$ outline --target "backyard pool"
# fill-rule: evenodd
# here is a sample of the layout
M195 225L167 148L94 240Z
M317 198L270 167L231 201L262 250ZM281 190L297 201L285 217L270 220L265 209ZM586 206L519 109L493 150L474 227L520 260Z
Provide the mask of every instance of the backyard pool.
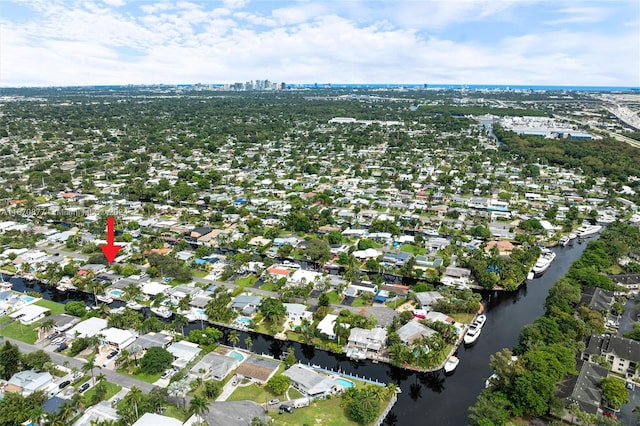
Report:
M28 295L21 295L20 297L22 301L26 302L24 303L30 303L37 299L36 298Z
M251 323L251 319L246 317L241 317L236 319L237 322L247 326Z
M109 295L117 297L121 297L124 293L124 291L118 289L114 289L108 292Z
M349 388L353 387L356 385L351 381L346 379L340 378L335 378L336 383L346 389Z
M228 353L228 357L229 356L239 361L239 362L243 362L245 358L244 355L236 351L232 351Z

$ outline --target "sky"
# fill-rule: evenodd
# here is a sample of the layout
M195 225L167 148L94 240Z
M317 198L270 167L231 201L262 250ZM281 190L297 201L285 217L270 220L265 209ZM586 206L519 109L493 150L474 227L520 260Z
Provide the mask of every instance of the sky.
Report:
M299 83L499 84L503 85L640 86L640 1L636 0L513 0L324 0L277 1L257 0L78 0L0 0L0 87L142 84L215 84L267 79L274 82Z

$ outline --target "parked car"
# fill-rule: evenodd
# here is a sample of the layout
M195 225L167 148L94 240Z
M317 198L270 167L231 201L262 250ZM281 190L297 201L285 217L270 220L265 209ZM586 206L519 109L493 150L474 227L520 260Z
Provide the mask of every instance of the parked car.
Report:
M285 412L289 413L293 413L294 409L294 408L288 405L281 405L280 407L279 414L283 414Z
M115 357L118 353L118 351L114 351L116 350L112 351L107 355L107 359L111 359Z
M53 345L58 345L62 343L66 340L64 337L58 337L54 339L53 339L51 343Z
M172 372L172 370L166 370L166 371L162 373L161 378L164 379L165 379L171 376Z
M70 380L66 380L62 382L59 385L59 389L62 389L66 387L71 384L71 382Z
M112 400L111 405L112 407L116 407L121 400L121 398L117 397Z
M83 392L87 390L90 386L89 382L85 383L81 386L80 387L78 390L80 391L78 392Z
M68 348L68 344L66 342L62 342L56 349L55 351L57 352L61 352Z
M280 400L276 398L277 399L274 399L270 400L268 404L270 405L274 405L279 403L280 401Z

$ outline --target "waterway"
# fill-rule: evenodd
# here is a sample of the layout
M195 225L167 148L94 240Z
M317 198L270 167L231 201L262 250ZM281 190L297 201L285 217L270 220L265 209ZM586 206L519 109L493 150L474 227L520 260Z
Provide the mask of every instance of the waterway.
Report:
M280 341L268 336L253 333L239 332L240 340L237 346L244 348L244 340L249 334L253 342L252 351L278 357L287 350L289 346L293 346L298 360L312 364L399 385L402 391L395 406L387 418L386 424L408 426L429 424L448 425L468 424L468 407L474 403L486 380L492 373L488 364L490 355L504 348L511 348L517 344L519 332L527 324L531 323L544 312L544 301L552 284L564 275L573 261L579 258L587 244L576 244L555 250L557 257L543 276L528 283L515 292L483 292L486 304L487 321L475 346L460 348L457 354L460 363L453 375L447 376L442 372L426 374L413 372L383 364L374 364L370 361L354 362L343 356L332 354L296 343ZM18 278L11 278L15 291L31 290L41 292L44 298L64 303L71 300L81 300L93 305L93 295L75 292L60 293L55 290L41 289L38 283L27 284ZM200 321L185 327L185 333L201 327ZM123 302L116 302L112 306L118 306Z

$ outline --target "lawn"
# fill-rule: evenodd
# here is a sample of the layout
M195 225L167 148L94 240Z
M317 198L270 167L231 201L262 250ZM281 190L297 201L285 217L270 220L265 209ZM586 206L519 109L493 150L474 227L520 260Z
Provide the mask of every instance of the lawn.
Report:
M342 297L335 291L330 291L325 294L328 296L330 305L331 304L339 304L342 299Z
M234 283L239 286L249 287L253 286L258 279L255 275L249 275L237 279Z
M193 277L198 278L203 278L208 275L208 271L194 270L192 272Z
M0 330L0 335L22 341L29 344L33 344L36 342L38 333L37 331L39 324L22 325L18 320L8 325Z
M265 283L260 286L259 289L266 291L276 291L275 287L275 283L269 282L267 283Z
M398 299L386 302L385 301L385 306L390 307L388 308L396 309L407 301L407 299L403 298L398 298Z
M52 315L62 314L65 313L64 304L62 304L55 302L43 299L42 299L35 302L33 303L36 305L50 309Z
M296 399L304 397L306 395L304 395L296 389L292 387L290 387L288 392L289 396L289 398L293 400Z
M171 404L166 404L165 402L166 411L164 412L164 416L172 417L177 419L183 422L187 420L187 416L182 408L180 408L175 405Z
M451 314L447 314L451 317L457 322L464 324L470 323L476 315L472 313L453 313Z
M237 401L248 400L253 401L259 404L265 403L274 398L279 397L278 395L275 395L268 391L265 386L259 387L255 384L252 384L248 386L238 386L237 388L230 396L227 400L232 401Z
M3 315L5 316L0 317L0 325L1 325L11 320L11 318L7 315Z
M415 255L421 254L422 255L427 253L427 249L425 248L421 248L419 249L415 246L411 244L404 244L400 247L400 251L414 254Z
M332 398L327 400L317 400L313 402L307 407L295 409L293 413L284 413L278 416L278 410L270 411L270 415L276 419L276 424L283 425L297 426L307 424L309 425L320 424L324 426L341 426L350 425L357 426L358 423L350 420L346 417L344 408L340 406L341 398Z
M357 307L370 306L371 304L371 302L363 297L357 297L353 302L351 305L353 307Z
M162 372L155 374L151 374L143 373L138 370L133 372L133 374L129 374L125 369L117 369L118 373L126 375L152 384L158 380L161 376Z
M118 393L122 388L121 386L108 382L106 382L107 392L103 400L108 400ZM86 403L88 404L91 399L91 398L95 392L95 390L93 387L88 390L84 393Z

